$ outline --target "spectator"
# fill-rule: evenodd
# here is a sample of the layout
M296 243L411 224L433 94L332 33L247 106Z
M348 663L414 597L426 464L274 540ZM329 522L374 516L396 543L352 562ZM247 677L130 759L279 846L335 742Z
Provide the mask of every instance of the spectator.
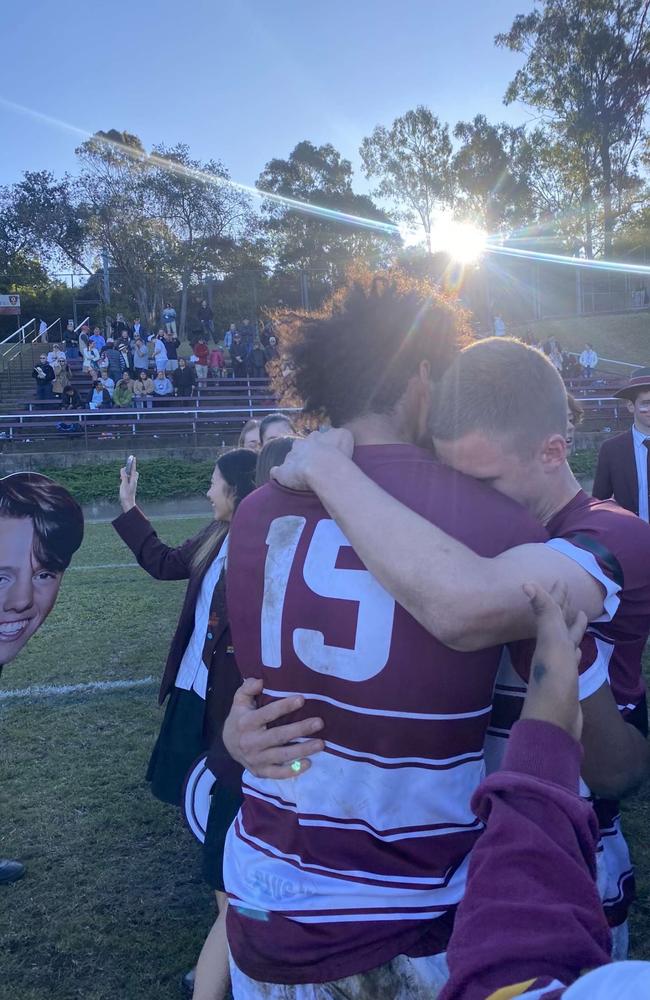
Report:
M165 366L165 370L169 372L175 371L178 367L178 355L177 353L180 342L174 333L166 332L163 339L163 345L166 351L167 359Z
M603 500L613 497L619 505L636 514L645 521L650 521L650 368L642 368L635 371L627 386L613 393L616 397L626 400L628 410L633 417L633 424L630 429L605 441L599 451L593 489L593 496Z
M581 353L579 359L579 363L582 369L582 373L585 378L591 379L593 371L596 369L599 359L597 354L593 347L590 343L586 343L584 350Z
M222 377L225 373L225 358L223 352L219 346L217 346L210 351L208 361L209 371L217 377Z
M172 395L174 390L172 383L164 371L157 371L156 377L153 381L154 391L155 395L162 396Z
M111 376L107 372L106 374L100 373L99 378L103 386L107 391L111 399L112 399L115 387L115 382Z
M78 393L72 385L68 384L63 390L61 398L60 407L63 410L78 410L82 408L82 402Z
M232 343L230 350L234 378L243 379L247 377L246 350L240 332L235 332L233 336Z
M274 337L277 344L277 338L275 338L274 330L272 323L267 320L264 324L260 336L260 341L265 349L269 347L271 337Z
M91 410L108 409L111 405L111 398L109 393L103 384L101 379L98 378L94 380L88 398L88 408Z
M278 437L267 441L259 453L257 461L255 483L257 489L270 481L270 477L271 469L283 464L295 441L295 437Z
M89 338L90 343L94 346L101 352L106 345L106 341L102 334L99 326L95 326L93 333Z
M108 376L115 382L120 378L123 368L120 352L116 349L114 341L109 339L107 342L106 347L103 353L107 361Z
M168 356L165 338L165 331L160 329L156 335L152 335L149 340L150 351L153 351L153 356L154 368L156 372L160 370L165 370L168 360Z
M500 314L495 314L493 323L494 333L495 336L505 336L506 332L506 326L504 320Z
M154 385L153 381L145 370L140 370L139 374L139 378L135 379L132 386L136 408L152 408L152 398L154 394Z
M208 374L208 367L209 351L204 337L202 335L194 345L194 353L197 359L195 366L196 374L199 382L205 382Z
M162 320L165 331L170 332L176 335L176 310L167 302L162 312Z
M138 337L143 337L145 332L141 325L140 318L136 317L132 325L131 330L134 339Z
M244 319L240 331L243 344L248 353L252 347L254 336L254 329L251 325L249 319Z
M53 391L52 386L55 376L54 370L47 360L47 354L41 353L39 364L35 366L32 372L32 376L36 381L36 398L40 400L48 400L53 398Z
M268 372L268 365L277 358L279 357L279 350L277 344L277 339L274 335L270 335L268 339L268 343L265 349L265 363Z
M53 344L51 349L47 355L47 360L49 364L53 366L56 364L66 364L66 357L65 353L61 348L61 344Z
M133 373L132 358L132 354L126 344L122 343L118 346L118 350L120 361L120 371L122 375L126 372L132 375Z
M233 323L231 323L229 329L225 332L223 340L225 349L229 351L231 350L232 345L236 332L236 325Z
M149 354L148 347L141 337L136 337L133 349L133 367L135 377L138 377L139 371L148 371L149 365Z
M100 354L98 349L88 341L84 342L80 336L80 345L82 356L82 370L85 372L97 372L99 369L99 364Z
M250 377L255 378L264 378L266 374L265 366L266 362L265 352L260 341L256 340L248 358L248 368Z
M116 348L119 349L123 346L126 346L127 350L132 351L133 342L129 330L122 330L119 335L115 343Z
M133 406L133 392L131 380L127 373L124 373L116 384L113 394L113 402L116 407L127 408Z
M293 424L290 418L284 414L277 412L273 412L264 417L260 424L260 440L262 448L268 441L283 437L297 437L296 432Z
M68 385L70 378L70 371L64 354L62 354L63 362L58 362L51 365L54 372L54 379L52 383L52 390L55 397L60 398L64 388Z
M187 364L187 360L181 357L179 360L179 367L173 374L175 395L183 397L189 397L193 395L197 382L196 372L192 366Z
M239 437L238 446L241 448L246 448L250 450L259 451L261 447L259 430L260 424L259 420L251 418L244 424Z
M73 321L69 321L63 336L65 347L65 351L67 359L72 359L78 357L78 338L74 329L74 325Z
M199 317L203 331L207 338L214 334L214 329L213 312L206 300L204 299L201 303L199 310Z
M128 326L124 318L124 317L121 313L117 313L116 319L112 325L112 330L114 338L119 338L122 332L128 332Z

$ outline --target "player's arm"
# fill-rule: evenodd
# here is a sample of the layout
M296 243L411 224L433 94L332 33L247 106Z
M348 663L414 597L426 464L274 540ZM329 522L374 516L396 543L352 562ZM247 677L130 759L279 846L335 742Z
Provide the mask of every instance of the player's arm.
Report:
M549 592L556 581L566 584L576 610L582 610L591 621L603 612L603 590L590 574L570 558L541 544L522 545L494 558L483 558L390 496L365 475L338 447L333 447L322 439L346 441L345 432L330 432L326 435L316 434L295 443L284 464L273 472L276 479L290 488L311 488L343 531L362 561L383 586L433 635L451 648L464 651L476 650L508 641L532 637L535 633L535 621L522 587L532 578Z
M635 792L646 779L650 770L650 748L646 739L634 725L625 721L618 709L609 684L604 683L600 688L581 702L583 717L582 743L584 753L581 773L591 792L600 798L619 799Z

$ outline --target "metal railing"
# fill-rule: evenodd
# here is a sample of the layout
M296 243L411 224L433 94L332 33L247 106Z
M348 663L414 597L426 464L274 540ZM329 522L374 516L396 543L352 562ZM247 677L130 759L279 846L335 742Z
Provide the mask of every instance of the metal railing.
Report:
M65 436L79 443L83 440L86 449L96 440L130 438L141 436L160 437L162 432L169 440L170 431L180 436L190 434L196 443L200 431L213 434L219 430L233 438L239 434L241 427L251 415L265 415L270 412L280 412L294 415L302 412L301 407L286 407L276 410L275 406L258 407L244 406L240 407L198 409L194 408L156 409L157 408L60 411L41 413L0 414L0 444L32 444L38 440L63 440ZM57 425L79 426L79 431L63 431Z

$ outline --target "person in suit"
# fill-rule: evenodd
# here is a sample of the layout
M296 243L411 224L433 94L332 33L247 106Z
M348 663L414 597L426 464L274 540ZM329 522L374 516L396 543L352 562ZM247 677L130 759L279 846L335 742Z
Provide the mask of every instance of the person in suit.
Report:
M607 499L613 496L618 504L638 515L646 521L650 520L649 500L650 486L650 366L636 371L625 387L617 391L614 395L627 401L628 410L633 416L633 424L631 429L603 443L599 453L592 494L599 499Z

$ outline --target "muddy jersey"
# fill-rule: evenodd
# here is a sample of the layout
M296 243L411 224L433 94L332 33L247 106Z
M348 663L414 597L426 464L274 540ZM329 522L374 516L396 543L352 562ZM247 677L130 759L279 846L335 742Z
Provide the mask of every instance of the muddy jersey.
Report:
M244 804L228 835L224 872L229 897L228 938L236 964L251 978L286 983L331 981L379 966L401 953L417 957L445 949L454 908L463 894L468 854L481 830L469 802L484 773L483 746L501 647L470 653L453 652L428 634L367 571L340 530L313 494L290 492L272 483L248 497L240 506L231 529L227 587L232 633L238 663L245 676L263 677L266 701L300 693L307 701L299 717L322 716L326 749L312 759L312 768L294 780L274 781L243 773ZM543 529L518 505L483 485L436 463L427 452L408 445L358 447L354 461L390 494L487 558L520 543L545 539Z
M604 614L589 625L583 641L580 668L580 699L586 698L608 681L622 715L643 732L647 732L646 699L641 660L650 627L650 525L610 500L598 500L581 491L552 518L547 527L552 537L547 544L577 562L601 584L604 594ZM625 918L634 894L633 868L621 830L618 803L595 799L594 803L601 829L601 843L599 847L599 881L606 912L611 925L618 926ZM520 713L527 688L505 655L498 675L486 749L488 771L494 771L500 764L504 742Z

